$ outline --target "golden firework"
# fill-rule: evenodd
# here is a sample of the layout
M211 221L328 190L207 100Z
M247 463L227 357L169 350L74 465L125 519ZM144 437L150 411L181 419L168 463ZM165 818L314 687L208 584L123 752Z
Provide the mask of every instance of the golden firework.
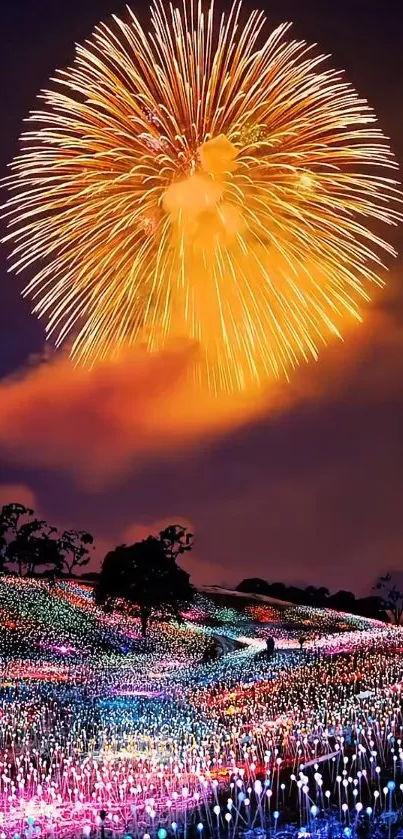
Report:
M8 184L12 194L7 203L13 269L33 271L24 293L34 300L34 313L46 319L46 332L59 344L70 336L72 357L83 364L114 356L125 346L145 342L151 351L160 350L173 338L183 337L200 345L195 368L198 378L216 389L241 389L285 373L302 358L317 357L319 348L331 334L338 334L347 314L357 317L372 283L381 283L382 255L394 250L378 233L378 222L393 224L399 219L395 160L369 106L336 71L327 69L326 59L304 43L286 39L289 25L281 25L264 39L265 17L255 10L241 26L241 5L235 1L228 15L215 19L212 3L205 13L196 1L166 10L163 0L157 0L151 8L152 31L147 33L129 9L127 20L98 25L91 39L77 50L73 67L57 73L52 89L43 92L44 108L29 115L34 128L22 135L23 149L12 164Z

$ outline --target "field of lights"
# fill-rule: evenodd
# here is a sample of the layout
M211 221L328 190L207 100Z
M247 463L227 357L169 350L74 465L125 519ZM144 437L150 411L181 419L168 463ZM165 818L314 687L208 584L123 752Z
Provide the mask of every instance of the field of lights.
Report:
M152 623L147 643L142 640L138 621L120 610L108 614L95 607L91 587L73 582L48 583L18 578L0 580L1 685L0 752L0 839L33 839L37 837L144 837L221 836L225 839L242 835L313 837L398 836L401 830L403 795L402 709L401 701L403 630L340 613L237 598L236 608L209 594L201 593L183 625ZM221 640L222 656L211 664L201 662L211 635ZM271 660L265 653L267 636L275 637L276 651ZM306 640L301 651L299 641L302 634Z

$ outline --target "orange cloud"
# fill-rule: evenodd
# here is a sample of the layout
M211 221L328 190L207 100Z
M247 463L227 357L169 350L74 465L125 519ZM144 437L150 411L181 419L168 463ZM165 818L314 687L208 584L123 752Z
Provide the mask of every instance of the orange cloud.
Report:
M301 402L334 399L347 392L352 399L370 394L376 398L400 386L403 369L402 353L403 329L387 313L375 309L367 313L365 323L350 332L345 343L336 342L322 352L319 362L300 367L293 375L290 383L269 383L265 391L249 392L244 395L216 395L197 388L189 375L195 350L193 346L181 344L161 353L151 355L144 351L129 353L118 361L102 364L89 371L74 367L65 356L56 356L54 360L31 365L20 376L0 382L0 447L8 459L28 465L67 472L87 487L103 485L133 469L134 465L156 456L160 457L195 443L204 444L216 436L261 416L272 416Z
M35 510L36 504L35 494L33 492L28 486L21 484L0 484L0 510L5 504L16 503L21 504L27 507Z
M238 423L258 409L259 399L255 396L223 396L219 398L199 391L187 374L192 358L193 348L180 346L163 353L151 355L144 352L131 353L118 361L105 363L89 371L75 367L64 357L31 366L18 377L0 382L0 445L8 457L21 463L66 471L90 486L108 480L130 469L134 463L156 451L160 454Z

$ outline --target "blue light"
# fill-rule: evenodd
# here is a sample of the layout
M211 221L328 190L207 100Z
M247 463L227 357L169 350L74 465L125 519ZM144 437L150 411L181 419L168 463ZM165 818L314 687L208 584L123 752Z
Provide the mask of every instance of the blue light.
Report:
M197 829L200 833L203 829L203 825L200 821L197 825Z
M167 835L167 832L165 828L162 827L158 829L157 834L158 839L166 839Z
M276 821L278 820L280 814L277 810L273 812L273 816Z
M388 782L387 787L390 792L393 792L395 789L396 785L394 781L392 780Z

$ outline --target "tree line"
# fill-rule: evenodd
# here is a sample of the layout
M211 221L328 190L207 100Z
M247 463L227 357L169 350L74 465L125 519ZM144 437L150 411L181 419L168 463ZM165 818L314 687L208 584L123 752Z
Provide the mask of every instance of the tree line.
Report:
M192 603L196 592L190 581L190 576L176 563L179 557L193 549L193 536L183 525L173 524L161 530L158 536L150 536L132 545L120 545L105 556L100 572L85 576L94 580L96 602L106 610L111 610L119 600L124 601L126 609L139 617L144 636L152 618L181 620L182 611ZM17 503L2 506L0 513L0 572L4 574L16 574L23 577L40 577L50 580L75 577L90 561L94 543L92 535L86 531L76 530L59 530L42 519L37 518L32 509Z
M94 580L96 602L106 610L112 609L120 599L131 612L140 618L143 635L146 631L152 617L181 620L181 613L193 602L196 592L190 581L190 575L177 564L180 557L193 549L194 536L181 524L172 524L161 530L158 536L150 536L132 545L120 545L105 555L100 572L85 576ZM89 564L95 540L89 532L82 530L59 530L42 519L37 518L33 510L18 503L3 505L0 511L0 573L31 577L43 577L51 580L75 576ZM326 587L309 586L304 589L279 583L271 583L259 578L246 578L236 587L239 592L263 595L297 604L328 608L383 620L390 619L398 625L403 617L403 592L393 574L387 573L380 577L375 585L378 595L357 599L352 592L342 590L332 595Z
M278 582L270 583L262 578L246 578L239 583L235 589L243 593L262 595L299 605L310 606L318 608L329 608L359 616L384 620L391 620L394 624L399 625L403 616L403 589L400 584L397 574L389 572L379 577L372 590L379 593L367 597L357 598L352 591L340 590L332 595L327 587L316 587L312 585L303 588Z
M89 563L94 545L94 540L90 533L80 530L69 530L59 531L58 528L35 516L34 510L19 503L11 503L3 506L0 512L0 572L32 577L41 576L50 578L71 576Z

